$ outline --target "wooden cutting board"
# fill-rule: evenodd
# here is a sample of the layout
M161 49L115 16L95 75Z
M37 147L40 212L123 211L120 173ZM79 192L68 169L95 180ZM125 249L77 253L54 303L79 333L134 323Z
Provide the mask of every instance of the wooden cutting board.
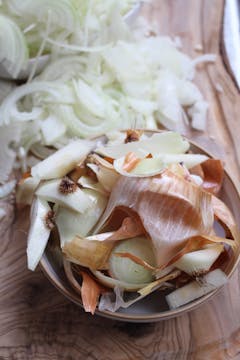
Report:
M26 243L27 211L14 212L14 199L9 199L5 204L9 217L0 223L0 257L0 360L10 359L19 360L29 359L33 360L88 359L98 360L175 359L240 359L240 301L239 268L234 274L232 278L216 297L196 310L177 318L154 324L133 324L121 323L86 314L82 310L65 299L48 281L39 270L33 273L26 269ZM221 40L222 21L224 0L156 0L143 11L148 20L157 23L161 34L181 37L184 51L195 57L200 54L194 48L201 43L204 53L212 53L217 55L217 63L200 66L196 79L205 97L209 102L210 106L206 133L202 134L195 131L186 131L186 133L217 156L222 158L237 183L240 177L239 167L240 163L240 97L232 79L225 67L222 55Z

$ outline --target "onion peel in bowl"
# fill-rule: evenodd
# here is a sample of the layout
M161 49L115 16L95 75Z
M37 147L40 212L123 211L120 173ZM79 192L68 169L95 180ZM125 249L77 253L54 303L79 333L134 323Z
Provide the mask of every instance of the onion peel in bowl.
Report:
M174 133L167 132L163 135L155 134L151 136L144 133L132 142L125 143L123 137L114 145L102 145L101 150L92 148L91 153L85 156L81 168L73 182L75 191L83 191L88 195L90 185L92 193L103 198L101 210L94 218L96 226L83 234L79 233L63 243L62 250L66 275L72 286L81 296L85 310L93 313L99 303L99 309L115 311L120 307L126 308L156 290L166 288L170 289L187 284L193 277L200 281L208 272L215 278L212 270L218 268L228 274L239 253L240 233L233 215L226 205L214 195L221 189L223 178L223 164L218 160L209 159L206 155L189 153L189 143ZM143 173L133 177L131 173L142 161L149 161ZM58 186L61 177L70 173L61 174L49 182L54 185L52 190L56 191L54 186ZM57 214L59 206L57 199L53 203L46 200ZM78 283L78 277L72 276L72 266L76 268L82 280ZM135 298L124 295L123 291L136 293ZM154 166L158 167L156 174L148 173ZM87 211L90 217L94 209L89 206ZM87 170L89 167L94 173L94 180ZM79 163L69 169L73 174ZM224 254L228 254L228 264L223 260ZM71 228L71 221L66 219L67 226ZM110 301L115 294L115 305ZM190 295L185 301L197 297ZM54 163L51 172L51 178L54 173ZM49 169L44 167L44 172L48 173ZM110 290L103 294L105 287ZM180 281L185 275L185 283ZM60 161L58 168L63 169ZM39 187L35 195L39 196ZM67 164L64 164L64 173L66 168ZM179 305L184 303L179 299ZM198 294L205 294L200 290ZM179 297L183 293L178 291ZM99 146L96 140L95 147Z
M211 193L217 195L220 190L222 185L224 173L223 166L221 161L216 159L209 159L205 161L200 165L202 169L203 173L203 188L207 191L211 192Z

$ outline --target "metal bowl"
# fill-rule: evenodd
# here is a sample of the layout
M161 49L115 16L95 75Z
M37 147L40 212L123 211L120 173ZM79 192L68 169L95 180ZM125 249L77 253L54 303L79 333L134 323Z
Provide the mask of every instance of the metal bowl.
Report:
M220 288L190 303L175 310L170 310L165 300L165 297L170 290L158 291L153 293L126 309L120 309L114 313L107 311L102 311L96 310L96 314L115 320L134 322L155 322L175 317L183 314L194 309L214 296L220 289ZM59 260L59 252L48 246L42 258L40 263L43 271L48 278L56 287L62 293L73 302L82 307L82 303L80 297L71 286L68 281L63 270L62 264ZM240 196L231 178L225 170L223 186L221 192L220 197L228 206L231 210L238 224L240 224ZM231 259L228 264L227 268L225 270L228 277L230 277L234 271L239 260L239 254L237 254L237 260ZM212 157L209 153L198 146L190 142L192 151L196 153L205 154Z

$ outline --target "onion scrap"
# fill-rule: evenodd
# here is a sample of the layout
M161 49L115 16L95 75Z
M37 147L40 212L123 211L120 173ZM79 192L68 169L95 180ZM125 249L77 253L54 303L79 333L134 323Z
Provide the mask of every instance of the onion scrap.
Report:
M235 220L230 210L216 195L222 186L223 178L223 166L219 160L210 159L204 155L187 153L190 144L179 135L171 132L158 133L151 136L142 133L127 131L127 139L116 135L117 141L94 149L92 143L86 142L91 155L87 155L82 143L76 142L67 146L78 147L79 164L76 156L63 149L44 160L31 172L33 176L22 181L25 192L27 179L41 181L34 192L39 204L45 204L42 213L50 210L54 215L54 225L58 228L66 275L72 286L81 296L85 310L93 314L97 307L101 310L116 311L121 307L127 307L158 289L182 287L184 283L189 294L185 296L184 290L175 292L167 298L170 307L180 306L211 291L211 284L204 291L200 282L209 279L215 284L212 290L225 283L226 275L239 254L240 233ZM44 234L44 241L39 248L39 254L34 256L34 266L42 253L51 229L45 227L36 214L30 229L30 234L37 234L37 226L41 227ZM125 300L123 291L137 293L133 300ZM225 236L221 238L215 228L217 221L225 232ZM135 176L134 172L141 162L146 167L142 173ZM82 281L81 285L73 274L72 265L76 269ZM69 167L65 157L61 163L60 155L66 153L72 163ZM225 252L231 258L224 266L221 258ZM36 241L30 236L29 249L36 246ZM56 175L54 179L54 159L59 159L56 165ZM153 166L158 167L157 173L152 172ZM67 186L68 193L63 192L63 186ZM31 261L32 255L28 249L28 255ZM191 284L189 279L196 279ZM51 169L46 165L51 163ZM151 166L144 164L148 161Z

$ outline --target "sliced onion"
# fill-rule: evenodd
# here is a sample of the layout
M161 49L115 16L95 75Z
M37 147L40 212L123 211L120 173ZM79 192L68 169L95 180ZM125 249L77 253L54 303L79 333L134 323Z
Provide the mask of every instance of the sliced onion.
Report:
M41 130L43 138L43 141L45 145L54 145L56 141L57 141L65 134L66 130L66 126L57 118L53 116L50 116L41 122Z
M58 97L59 93L56 86L51 83L43 82L39 82L35 81L35 82L29 84L25 84L21 86L16 88L3 102L1 106L1 114L2 121L1 119L2 124L9 124L12 120L17 121L24 121L33 120L39 117L42 113L44 109L35 106L31 112L19 111L17 108L17 102L25 96L32 93L37 92L43 92L52 94L52 96Z
M0 13L0 26L1 30L0 39L0 45L1 51L0 60L1 64L3 62L4 66L12 77L15 78L17 77L21 69L25 66L28 59L28 50L27 46L26 41L20 29L16 23L6 16Z

